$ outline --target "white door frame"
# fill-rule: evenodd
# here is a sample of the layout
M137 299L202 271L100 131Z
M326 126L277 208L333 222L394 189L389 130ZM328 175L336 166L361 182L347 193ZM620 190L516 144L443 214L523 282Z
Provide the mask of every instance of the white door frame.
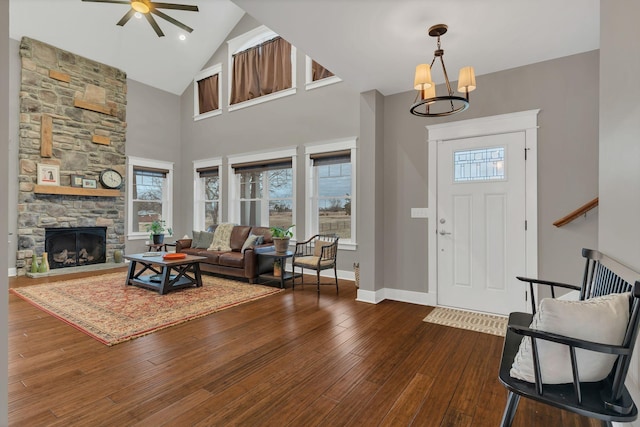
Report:
M538 269L538 255L537 184L537 116L540 109L526 111L426 126L428 133L428 201L428 284L429 294L435 295L437 301L438 282L437 221L437 178L438 174L437 163L438 155L437 151L440 144L449 140L516 132L521 131L525 133L525 147L527 158L525 170L525 206L527 226L525 252L526 250L526 271L522 274L531 277L537 277ZM523 284L529 301L528 289Z

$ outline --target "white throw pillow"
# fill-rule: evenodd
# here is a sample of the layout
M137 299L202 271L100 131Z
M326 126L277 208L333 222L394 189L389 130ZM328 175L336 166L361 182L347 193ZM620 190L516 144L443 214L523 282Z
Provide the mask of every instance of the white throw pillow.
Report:
M568 301L549 298L543 299L530 327L534 329L555 333L566 336L599 343L621 345L623 340L629 317L629 293L613 294L581 301ZM564 345L538 339L537 344L541 370L542 383L549 384L573 383L569 347ZM576 349L579 377L580 381L598 381L604 379L612 369L616 356L579 349ZM512 377L529 382L535 382L535 378L530 337L524 337L521 343L510 372Z
M231 251L230 242L231 238L231 234L235 224L229 223L222 223L217 226L215 231L213 235L213 240L207 250L220 251Z

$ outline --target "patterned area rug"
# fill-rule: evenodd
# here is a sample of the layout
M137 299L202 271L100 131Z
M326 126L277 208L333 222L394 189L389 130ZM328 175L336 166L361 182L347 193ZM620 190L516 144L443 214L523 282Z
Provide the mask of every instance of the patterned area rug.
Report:
M161 295L154 291L132 286L125 286L126 273L111 273L92 277L12 289L10 291L46 312L60 319L101 342L110 346L231 307L281 292L281 289L203 275L203 288L188 288Z
M453 309L440 307L436 307L424 320L426 322L480 332L500 336L505 336L508 319L506 316L501 316Z

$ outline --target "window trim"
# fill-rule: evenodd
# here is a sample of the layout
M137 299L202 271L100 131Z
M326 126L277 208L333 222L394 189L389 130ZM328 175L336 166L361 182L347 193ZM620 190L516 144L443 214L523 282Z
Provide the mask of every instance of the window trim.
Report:
M350 150L351 172L351 239L347 240L339 240L339 249L348 250L357 250L357 194L356 190L357 186L357 136L328 142L305 144L305 175L306 191L305 196L306 226L308 235L318 234L318 230L315 218L317 212L313 212L313 203L312 199L316 196L315 188L315 180L311 156L317 154Z
M335 75L320 80L314 81L312 80L313 76L312 67L312 62L313 60L310 56L306 55L305 72L305 90L311 90L322 87L341 82L341 79Z
M297 153L297 147L288 147L277 150L265 151L235 155L231 155L227 157L228 163L227 174L228 172L228 195L229 203L227 207L228 222L240 223L240 201L238 196L239 184L234 170L233 165L239 164L273 160L285 158L291 158L292 164L292 176L293 180L292 185L292 218L293 224L297 224L296 215L296 207L297 169L296 165ZM296 231L294 226L294 235L291 241L296 242ZM250 224L259 226L262 224Z
M196 121L222 114L222 96L221 92L222 68L222 64L218 63L201 71L195 75L193 83L194 89L194 112L193 119ZM218 74L218 109L199 114L199 96L198 81L202 80L215 75Z
M193 161L194 198L193 227L194 230L204 230L205 221L204 212L201 208L200 203L205 201L200 199L203 189L201 183L201 179L197 170L203 168L214 167L218 167L219 186L220 192L218 202L219 215L222 215L222 197L223 185L222 158L220 157L206 159Z
M165 161L128 156L127 161L127 176L131 178L127 180L127 210L128 214L127 223L127 238L130 240L148 240L149 236L149 232L133 232L133 186L135 178L134 171L135 167L163 169L168 170L166 177L166 191L163 191L162 210L162 217L165 222L167 228L172 227L173 209L173 179L174 163Z
M233 74L233 55L254 46L279 36L279 35L267 27L263 25L227 41L228 48L227 65L229 78L227 80L228 91L227 104L227 111L230 112L239 110L248 107L288 96L296 94L297 90L296 73L296 65L297 51L295 46L291 44L292 83L291 88L269 94L231 105L232 82Z

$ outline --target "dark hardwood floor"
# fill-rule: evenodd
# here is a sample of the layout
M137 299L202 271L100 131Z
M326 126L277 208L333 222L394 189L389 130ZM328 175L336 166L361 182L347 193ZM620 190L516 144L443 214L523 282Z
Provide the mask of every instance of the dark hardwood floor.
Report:
M214 425L279 426L376 426L498 426L507 394L496 377L503 338L422 322L432 307L389 301L374 305L355 301L354 283L344 281L337 296L333 286L324 286L319 297L312 284L230 309L109 348L11 294L9 300L9 418L11 426L210 426ZM598 426L595 422L522 399L514 426ZM10 278L10 288L69 278L60 276L46 279Z

